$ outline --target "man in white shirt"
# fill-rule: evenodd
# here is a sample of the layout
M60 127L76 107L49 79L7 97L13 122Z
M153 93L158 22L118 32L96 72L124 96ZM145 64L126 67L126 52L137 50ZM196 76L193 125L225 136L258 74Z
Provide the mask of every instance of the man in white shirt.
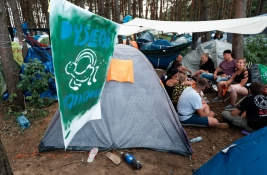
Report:
M215 118L214 117L214 112L210 110L208 104L203 104L201 98L199 94L199 92L205 89L207 84L207 80L203 78L199 78L197 81L195 86L186 88L182 93L179 99L177 106L178 114L180 122L184 124L191 124L204 125L210 127L224 128L228 128L229 125L226 123L219 123L217 119Z

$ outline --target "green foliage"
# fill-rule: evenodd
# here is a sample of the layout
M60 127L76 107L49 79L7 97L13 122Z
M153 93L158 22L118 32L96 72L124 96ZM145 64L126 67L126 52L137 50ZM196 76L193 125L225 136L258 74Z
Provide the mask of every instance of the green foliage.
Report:
M24 69L25 74L20 74L21 80L17 87L18 88L24 91L28 91L31 95L26 97L27 100L29 100L30 106L34 107L41 108L51 105L56 100L45 98L40 98L40 95L44 92L48 90L48 84L50 79L54 79L53 75L51 73L43 71L45 70L45 66L39 60L35 58L34 60L30 60L30 62L28 63L24 63L25 68Z
M246 58L247 62L251 62L255 63L262 64L266 65L267 51L266 46L267 48L267 39L265 35L256 35L256 37L249 37L245 38L244 47L244 57Z

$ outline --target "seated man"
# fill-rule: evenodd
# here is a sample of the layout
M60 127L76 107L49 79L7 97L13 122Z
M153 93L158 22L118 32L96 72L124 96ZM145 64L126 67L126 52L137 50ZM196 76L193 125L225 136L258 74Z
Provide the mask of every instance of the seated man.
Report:
M225 119L229 121L234 125L242 128L246 130L247 131L252 132L259 129L264 127L267 126L267 97L262 94L263 86L260 82L253 82L249 87L251 95L253 96L246 97L236 109L231 112L229 111L223 111L221 115Z
M213 111L210 111L210 109L208 105L202 103L202 100L199 94L199 92L205 89L208 81L203 78L198 78L196 84L194 87L188 87L184 89L178 101L177 107L179 119L181 123L186 124L194 124L203 125L211 127L224 128L228 128L228 124L226 123L219 123L217 119L213 117L215 115Z
M170 68L175 67L176 67L175 64L176 66L178 62L179 63L182 65L183 56L180 54L179 54L176 59L177 60L172 61L167 68L167 72ZM183 66L181 66L182 71L185 72L189 72L191 75L192 72L187 68Z
M224 60L220 63L218 69L217 67L214 73L207 73L205 72L201 74L201 77L205 78L213 82L216 81L217 83L221 81L227 81L232 75L236 67L236 60L232 58L231 54L231 50L225 50L223 53ZM209 84L208 83L208 88L211 88Z

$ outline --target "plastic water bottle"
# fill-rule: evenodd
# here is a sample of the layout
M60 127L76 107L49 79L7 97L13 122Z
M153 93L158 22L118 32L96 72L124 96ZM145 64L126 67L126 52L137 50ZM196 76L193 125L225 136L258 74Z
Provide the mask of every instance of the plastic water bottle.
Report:
M197 137L192 139L191 138L190 142L198 142L202 140L202 137L200 136Z
M23 129L28 129L26 128L30 127L30 123L28 119L23 115L20 115L17 119L19 124L22 128Z
M140 161L136 159L133 155L129 154L130 153L121 152L122 158L127 162L132 165L135 169L141 169L142 165Z

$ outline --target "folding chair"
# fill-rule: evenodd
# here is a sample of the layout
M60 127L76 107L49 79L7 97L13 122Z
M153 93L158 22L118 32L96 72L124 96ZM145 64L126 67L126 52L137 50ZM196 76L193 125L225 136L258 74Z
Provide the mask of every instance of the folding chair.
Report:
M242 97L241 98L235 105L236 106L241 102L248 96L250 96L249 92L248 94ZM230 95L228 95L228 97L222 102L226 102L230 97ZM251 83L248 83L244 86L249 87ZM238 94L237 93L237 95L238 95Z

